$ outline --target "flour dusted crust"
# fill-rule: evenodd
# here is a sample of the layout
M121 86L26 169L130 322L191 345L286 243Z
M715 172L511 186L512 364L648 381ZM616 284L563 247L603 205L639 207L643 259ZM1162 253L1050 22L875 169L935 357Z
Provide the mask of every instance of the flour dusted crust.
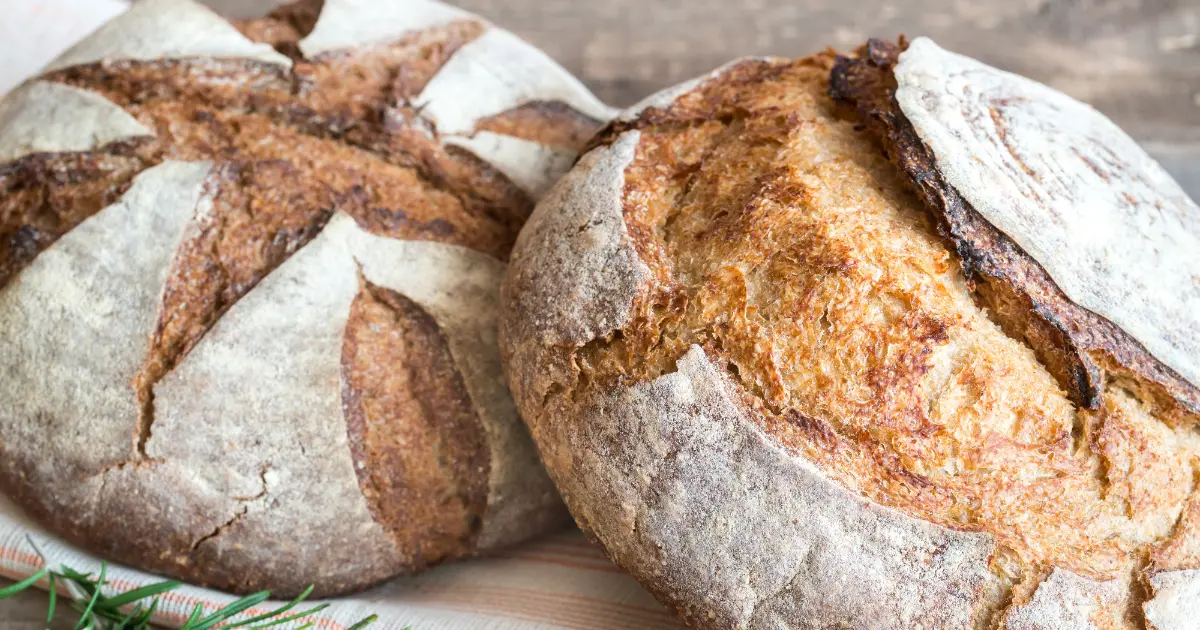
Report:
M203 185L212 165L205 163L166 162L140 174L120 201L58 241L55 247L40 256L0 294L0 309L6 324L1 331L5 374L19 374L26 365L43 365L40 379L5 378L0 386L7 410L5 416L6 449L17 445L42 457L22 458L35 469L28 472L52 479L70 479L78 468L95 472L123 462L130 447L130 419L137 417L137 404L131 385L139 370L156 323L157 303L167 279L169 263L203 197ZM78 353L71 350L97 346L106 347L103 353Z
M462 147L488 161L495 164L511 180L524 191L536 198L543 196L552 184L570 169L578 155L574 152L488 131L477 131L468 136L449 136L444 139L447 144Z
M46 69L53 70L107 60L149 60L204 56L249 59L288 67L292 61L265 44L252 42L243 36L230 24L211 10L193 0L147 0L137 3L55 59Z
M936 158L941 175L973 208L1038 262L1070 300L1118 325L1157 358L1195 386L1200 386L1200 338L1194 333L1200 325L1200 263L1194 253L1200 249L1200 210L1176 182L1124 132L1093 108L1028 79L996 70L972 59L943 50L927 38L915 39L895 66L897 103Z
M994 549L989 536L950 531L865 502L825 478L819 471L780 448L743 416L721 375L698 346L680 358L676 372L584 403L576 420L544 437L561 446L546 451L547 465L558 474L581 526L594 533L615 560L637 575L653 576L653 589L699 626L775 629L802 620L815 627L975 627L1003 595L1002 581L984 568Z
M1200 457L1186 381L1104 328L1109 344L1073 344L1078 328L1012 324L1030 310L1021 293L987 280L986 226L967 223L977 241L962 236L952 189L937 188L920 152L897 140L904 112L886 108L887 71L871 75L853 64L889 68L887 51L874 43L851 58L747 59L657 96L619 116L590 143L593 148L545 197L516 244L502 295L502 350L511 389L552 477L577 521L624 567L695 627L882 627L1050 629L1172 627L1195 569L1195 474Z
M1148 627L1152 630L1183 630L1194 626L1200 615L1200 570L1193 569L1153 575L1149 580L1154 596L1144 607Z
M511 33L493 29L466 45L426 87L415 99L423 114L436 122L447 143L464 147L483 158L497 164L519 187L538 198L575 162L576 150L550 146L477 128L479 122L534 101L551 100L566 104L583 114L599 120L609 119L615 112L598 100L576 79L545 55ZM456 98L466 89L477 95L471 99Z
M1082 578L1066 571L1055 570L1038 587L1028 602L1014 605L1005 613L1004 626L1007 630L1037 630L1047 628L1137 628L1127 617L1129 584L1122 580L1099 583Z
M400 2L376 2L372 0L325 0L319 17L311 33L299 42L299 48L306 57L314 57L327 52L389 42L401 34L449 24L455 20L474 19L472 15L455 7L426 0L408 0ZM371 19L363 19L363 15L369 15Z
M479 119L506 111L532 100L556 100L567 104L579 111L599 120L607 120L614 112L598 100L575 78L542 53L511 33L497 29L492 29L464 47L447 64L443 71L428 84L416 100L430 118L437 122L439 131L444 134L470 134ZM471 99L458 98L467 89L477 94Z
M533 422L527 412L550 392L551 385L566 377L569 366L545 349L562 344L582 345L589 340L606 336L629 320L632 304L650 273L634 249L622 217L623 172L632 159L639 134L630 131L610 145L590 151L548 193L520 234L504 285L506 314L501 320L501 337L509 384L527 422Z
M341 416L341 353L343 330L358 286L352 241L353 220L336 216L313 241L294 255L227 311L175 368L154 386L155 424L144 449L150 458L186 465L198 478L192 484L216 488L221 496L266 498L248 503L245 512L229 519L220 535L194 543L202 561L234 559L235 566L271 567L287 580L281 586L291 592L319 580L343 585L361 579L354 574L365 570L377 580L402 560L381 525L372 519L347 454L347 432L329 419ZM326 541L356 541L353 549L344 544L328 546Z
M0 104L0 310L4 371L0 488L58 534L113 559L222 589L295 594L314 583L319 594L338 594L461 557L495 549L562 525L567 516L503 385L496 329L499 285L512 243L534 203L600 123L574 103L606 115L608 110L540 52L468 14L435 2L411 0L379 7L351 1L297 4L250 23L232 24L191 1L146 0L101 29ZM468 133L446 133L414 101L430 85L441 85L421 106L475 99L472 85L445 76L473 72L457 55L481 37L508 63L506 79L485 96L498 107L467 114Z
M43 81L35 81L16 88L0 105L0 161L9 161L34 153L80 151L89 151L111 143L151 135L151 131L119 107L96 94L62 85Z
M355 257L367 279L411 297L431 313L443 329L472 400L478 408L488 439L491 465L488 482L490 499L476 543L483 551L508 545L527 537L531 515L560 516L558 496L537 459L537 455L504 383L497 338L498 301L504 266L493 258L462 248L451 248L429 243L389 241L355 230L358 240Z

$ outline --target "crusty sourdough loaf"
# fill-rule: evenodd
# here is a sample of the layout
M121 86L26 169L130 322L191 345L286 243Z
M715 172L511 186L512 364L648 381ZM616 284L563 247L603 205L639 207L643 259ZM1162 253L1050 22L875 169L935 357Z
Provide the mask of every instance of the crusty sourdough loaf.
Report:
M314 582L319 594L337 593L513 542L560 525L567 519L503 384L495 333L499 281L513 241L537 197L570 162L609 111L559 66L529 45L463 11L429 0L301 2L258 20L233 25L191 0L141 0L0 103L0 488L56 532L109 558L235 592L268 588L287 596Z
M1200 210L1132 140L1094 110L1041 85L919 41L894 45L875 41L853 56L743 60L653 97L614 120L572 170L542 199L514 248L501 299L501 348L511 389L546 465L575 519L612 557L697 628L1194 629L1200 616L1200 334Z

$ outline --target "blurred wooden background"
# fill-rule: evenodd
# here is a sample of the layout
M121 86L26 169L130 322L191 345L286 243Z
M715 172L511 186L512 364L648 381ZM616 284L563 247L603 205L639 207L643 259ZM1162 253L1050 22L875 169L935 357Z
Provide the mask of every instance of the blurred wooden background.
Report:
M710 70L732 58L745 55L801 56L829 46L841 50L851 49L870 36L927 35L951 49L1044 82L1092 104L1117 121L1170 169L1194 198L1200 198L1200 0L915 0L908 2L871 0L456 0L457 5L479 13L535 43L577 75L603 99L615 105L627 105L656 90ZM44 625L45 595L29 593L0 603L0 630L36 630ZM233 17L254 17L277 3L273 0L207 0L210 5ZM54 626L70 628L65 618Z

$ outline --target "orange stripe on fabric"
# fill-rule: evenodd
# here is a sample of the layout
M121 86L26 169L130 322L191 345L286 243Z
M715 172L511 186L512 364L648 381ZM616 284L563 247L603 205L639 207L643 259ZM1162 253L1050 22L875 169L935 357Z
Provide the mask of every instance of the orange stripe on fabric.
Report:
M164 610L156 610L155 618L185 621L198 603L205 612L214 611L222 607L220 603L170 590L157 596L163 601L183 604L186 608L186 612L176 613ZM42 567L41 558L36 555L6 546L0 546L0 559L6 559L28 565L35 570L23 574L15 570L6 570L0 567L0 575L19 581L27 578ZM315 625L330 630L346 630L346 626L326 618L305 619ZM120 591L132 590L142 585L123 580L106 578L106 584ZM256 616L269 612L272 608L256 607L246 611L243 615ZM42 580L38 584L44 591L48 586L48 581Z
M31 567L35 567L39 569L42 565L41 558L35 554L8 547L0 547L0 558L25 564Z

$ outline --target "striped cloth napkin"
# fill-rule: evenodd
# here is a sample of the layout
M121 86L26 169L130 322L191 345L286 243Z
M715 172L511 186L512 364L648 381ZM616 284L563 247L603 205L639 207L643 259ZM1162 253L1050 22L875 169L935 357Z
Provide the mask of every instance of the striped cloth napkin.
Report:
M484 558L448 564L414 577L400 578L359 594L332 600L332 605L308 620L322 630L342 630L372 613L379 616L372 629L385 630L539 630L562 629L593 630L680 630L683 626L632 579L615 566L577 530L573 529ZM49 535L0 494L0 575L21 580L47 565L55 569L64 564L80 572L98 574L101 560ZM210 613L237 598L199 587L184 586L163 596L154 619L163 626L178 627L199 603ZM159 577L112 564L107 569L109 592L116 593L163 580ZM268 601L245 615L261 614L282 604Z
M650 630L683 628L682 624L574 529L485 558L445 565L413 578L401 578L359 594L339 599L311 620L320 630L341 630L372 613L379 616L372 628L427 630L538 630L561 629L598 630ZM14 86L126 6L121 0L4 0L0 26L0 95ZM46 566L56 570L63 564L81 572L98 574L101 560L52 536L30 520L14 505L0 494L0 575L20 581ZM207 589L185 586L162 597L154 620L166 627L180 626L198 603L210 613L237 598ZM107 571L109 592L126 591L164 578L112 564ZM252 616L276 608L279 603L268 602L242 616Z

